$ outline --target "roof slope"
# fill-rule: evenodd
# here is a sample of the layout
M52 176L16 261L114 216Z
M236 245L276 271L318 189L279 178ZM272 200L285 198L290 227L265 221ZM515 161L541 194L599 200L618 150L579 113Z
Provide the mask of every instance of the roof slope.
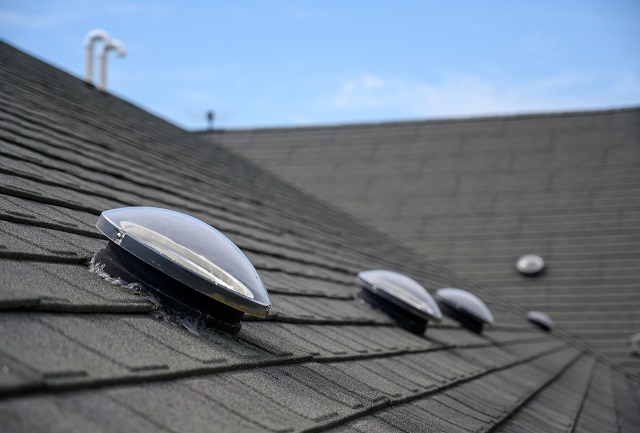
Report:
M0 43L0 250L0 421L4 432L107 431L319 431L327 429L381 431L487 431L495 429L577 431L631 431L638 423L640 384L558 338L534 329L512 308L483 292L480 286L436 263L427 262L389 238L324 205L226 151L10 47ZM192 334L190 324L159 313L155 304L119 285L113 285L88 270L88 260L108 242L92 226L102 210L131 205L147 205L171 208L189 213L222 230L248 254L271 293L273 309L267 320L246 319L237 339L203 328ZM420 338L395 327L387 316L354 299L354 276L360 270L381 267L407 273L431 289L451 284L482 294L498 322L482 336L473 335L447 319Z
M640 109L623 109L610 111L300 128L231 130L212 135L213 139L280 175L308 191L348 211L422 253L470 276L504 297L527 308L545 311L562 327L589 343L590 347L639 376L640 358L631 356L628 338L640 330ZM531 253L543 256L548 270L538 278L525 278L514 269L518 256Z

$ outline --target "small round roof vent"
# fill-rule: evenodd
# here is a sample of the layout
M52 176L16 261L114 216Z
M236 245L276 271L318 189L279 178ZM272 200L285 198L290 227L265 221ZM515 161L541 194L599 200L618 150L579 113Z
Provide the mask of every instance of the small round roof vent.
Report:
M539 255L528 254L520 257L516 263L516 267L519 272L525 275L532 276L540 273L544 270L545 264L543 259Z
M529 311L527 314L527 318L529 321L549 333L554 326L554 321L545 313L538 311Z
M447 315L461 323L464 327L477 334L481 334L484 324L494 324L494 319L488 307L477 297L471 293L457 288L445 288L436 290L435 297L438 301L443 312Z
M360 272L356 281L363 287L361 294L365 301L388 314L401 327L413 333L420 335L426 331L428 321L440 321L442 317L439 307L425 288L414 280L400 273L384 270L371 270Z
M640 356L640 333L638 333L631 336L630 340L632 355L639 356Z
M170 210L148 207L129 207L103 211L95 226L112 241L96 257L98 262L105 265L104 272L131 282L141 283L161 299L167 308L204 320L205 325L236 334L241 328L240 320L244 313L264 317L268 314L270 303L267 292L252 264L234 243L216 229L193 217Z

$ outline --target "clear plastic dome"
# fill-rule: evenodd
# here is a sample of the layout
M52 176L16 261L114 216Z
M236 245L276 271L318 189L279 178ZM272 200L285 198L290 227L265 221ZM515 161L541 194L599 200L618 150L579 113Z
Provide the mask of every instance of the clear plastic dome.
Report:
M398 306L407 310L413 314L426 320L439 321L442 319L442 314L437 304L425 288L414 280L402 274L396 272L384 270L371 270L358 273L358 282L366 289L376 294Z
M527 314L527 319L531 322L545 329L549 330L554 327L554 323L552 319L546 313L539 311L529 311Z
M479 321L488 324L492 324L494 319L488 307L475 295L467 291L455 288L445 288L441 289L438 289L435 294L436 298L443 302L449 307L467 314L470 315Z
M539 273L543 270L545 265L543 260L540 256L529 254L530 255L525 255L519 258L516 264L518 271L524 274L531 275Z
M217 230L196 218L171 210L149 207L126 207L103 212L95 226L112 241L134 256L193 289L244 312L261 317L266 316L270 307L268 295L253 265L235 244Z

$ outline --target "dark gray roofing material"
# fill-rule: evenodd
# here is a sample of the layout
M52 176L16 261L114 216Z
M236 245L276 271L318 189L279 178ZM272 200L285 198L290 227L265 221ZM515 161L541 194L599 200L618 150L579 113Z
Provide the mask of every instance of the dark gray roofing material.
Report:
M334 126L219 131L210 137L317 196L348 211L422 253L465 274L518 305L548 313L559 326L586 341L593 350L640 376L640 357L630 355L629 337L640 330L640 114L639 108L608 111ZM544 258L548 269L537 278L525 278L514 269L517 258L531 252Z
M559 338L536 330L511 306L485 292L478 284L436 263L426 261L393 240L328 207L229 152L92 87L5 44L0 44L0 231L0 423L3 431L106 431L317 431L335 428L342 431L488 431L499 427L514 431L549 430L574 431L632 431L637 425L639 383ZM237 340L202 327L195 335L177 320L157 311L155 304L120 285L112 285L88 270L89 258L107 242L92 225L102 210L129 205L152 205L184 211L215 226L237 243L255 264L272 296L273 312L265 321L247 317ZM381 267L407 273L431 290L449 284L480 293L498 322L481 336L470 333L448 319L430 329L424 338L400 330L386 316L353 298L357 271Z

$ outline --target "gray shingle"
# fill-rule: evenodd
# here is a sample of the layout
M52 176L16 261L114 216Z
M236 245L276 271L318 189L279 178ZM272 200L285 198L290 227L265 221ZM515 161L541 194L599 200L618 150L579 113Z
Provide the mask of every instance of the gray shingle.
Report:
M110 433L120 431L137 432L160 431L168 431L161 425L146 417L139 416L136 412L101 393L80 393L76 395L66 395L56 399L45 396L26 398L0 402L0 417L3 421L3 430L7 432L82 432L86 431Z
M576 364L571 366L560 378L536 395L527 406L517 412L501 425L497 432L526 431L564 431L569 432L573 431L574 424L581 410L586 391L589 386L594 361L583 357Z
M259 426L233 410L220 405L218 401L183 384L165 383L136 387L121 388L108 391L107 395L122 405L133 409L139 414L171 431L209 432L213 426L222 431L237 431L256 432L263 431L263 427Z
M0 309L7 309L23 308L28 309L65 311L99 311L106 312L115 311L148 312L154 307L150 302L122 288L116 287L89 273L85 266L12 260L5 260L0 262L0 283L3 287L0 297Z
M561 410L574 411L581 396L590 412L580 411L581 425L629 428L635 421L638 385L601 365L590 382L583 380L590 373L590 358L560 339L533 329L514 306L504 303L476 282L433 260L426 260L401 243L324 204L222 148L163 121L123 101L0 43L0 157L0 219L3 248L0 253L0 412L5 431L264 431L338 430L373 431L436 431L487 430L511 416L518 429L532 425L567 426L567 413L557 414L558 422L543 424ZM359 203L375 204L370 194L394 198L396 189L368 182L342 159L343 142L353 143L363 165L373 162L407 182L401 168L405 163L418 183L411 196L392 210L376 208L388 223L405 228L415 219L425 229L414 238L472 258L503 257L512 267L512 246L505 243L525 222L533 227L517 238L519 248L547 230L540 222L551 205L559 212L553 229L567 232L547 245L550 252L572 264L590 243L566 243L599 226L597 214L626 227L636 227L633 207L590 215L588 206L618 206L635 180L632 166L616 163L623 177L605 171L596 183L585 169L575 170L592 190L584 192L576 185L563 187L563 176L551 176L545 187L561 189L562 200L547 197L544 189L530 189L535 205L519 199L514 207L529 206L535 216L528 219L505 206L504 225L490 218L504 195L518 192L508 178L509 169L533 174L536 169L514 168L512 155L493 160L508 142L531 158L537 150L564 147L563 134L578 130L589 149L597 149L598 140L588 141L589 130L610 124L569 115L550 127L542 118L506 118L367 126L369 136L362 137L362 126L304 129L287 138L286 129L244 133L237 143L270 142L284 153L273 161L284 166L307 158L298 143L305 143L331 173L318 178L328 188L330 177L345 175ZM246 251L272 290L273 313L264 320L247 317L236 339L157 309L155 303L88 272L88 259L107 242L92 226L101 210L126 205L151 205L184 211L221 230ZM413 335L395 326L386 315L353 298L360 289L353 281L358 271L379 268L407 273L432 290L446 285L462 287L481 295L498 321L481 336L472 335L450 319L430 326L426 336ZM602 276L617 269L621 289L614 302L627 303L635 293L629 249L611 247L608 261L624 256L627 262L592 270L590 278L556 288L562 302L573 302L571 286L603 287ZM492 169L501 175L484 181L496 189L488 196L461 193L459 188L477 188L446 165L466 156L465 174L483 176ZM492 270L502 277L494 286L498 295L508 290L539 303L545 302L548 291L568 275L546 282L536 291L511 290L512 276ZM471 208L483 209L482 223L467 224L474 229L456 231L444 224L448 219L473 222ZM498 249L486 255L477 249L495 228ZM413 218L426 197L436 213L428 218ZM604 330L584 329L596 339L619 331L614 322ZM563 223L571 215L588 215L579 228ZM634 134L615 134L623 148ZM613 358L622 356L614 346L601 346ZM392 142L394 136L409 144L410 152ZM557 205L565 199L576 205L568 210ZM325 161L320 145L334 152ZM424 185L434 185L434 191L423 196ZM571 320L584 323L585 317L576 313ZM425 141L431 146L425 155L420 148ZM614 398L614 391L624 396L624 404ZM442 203L447 193L459 195ZM297 170L304 175L312 164Z
M3 331L0 336L2 340L1 349L2 353L37 373L39 377L34 379L39 379L53 384L60 382L110 377L124 373L122 367L108 359L79 344L50 326L41 316L13 313L3 313L0 318Z
M499 294L530 308L540 308L554 315L559 325L571 332L579 333L585 324L562 319L568 312L553 310L557 297L570 293L596 309L599 303L595 297L602 289L630 284L637 290L638 268L633 261L637 255L637 222L640 217L640 186L638 148L640 125L637 108L619 110L455 120L226 131L210 135L210 140L223 144L319 196L349 211L428 256L450 265L489 286L496 286ZM512 270L516 258L528 252L542 254L549 266L549 271L534 282L525 280ZM634 319L619 319L620 323L609 336L609 343L617 342L616 332L635 333ZM640 373L640 361L627 357L608 357L632 372ZM529 293L544 284L554 288L545 292L546 305L530 302ZM596 351L600 350L599 342L582 335Z

